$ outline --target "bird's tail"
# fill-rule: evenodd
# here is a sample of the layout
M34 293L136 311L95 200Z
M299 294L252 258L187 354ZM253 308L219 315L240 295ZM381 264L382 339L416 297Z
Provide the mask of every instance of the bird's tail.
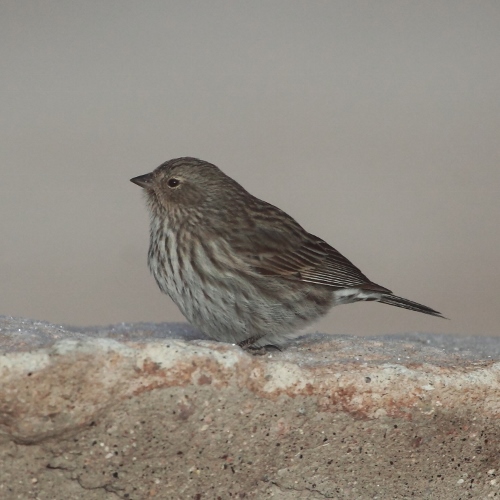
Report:
M431 308L404 298L400 297L390 294L384 294L379 300L379 302L386 304L419 312L446 319L442 314L436 311Z

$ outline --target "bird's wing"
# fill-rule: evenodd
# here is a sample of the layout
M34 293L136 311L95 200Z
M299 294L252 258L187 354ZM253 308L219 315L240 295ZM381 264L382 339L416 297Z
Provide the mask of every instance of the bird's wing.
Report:
M290 217L275 207L271 207L279 212L282 218L278 228L271 218L258 219L254 227L233 234L230 238L231 247L247 265L260 274L266 276L274 276L337 288L345 288L363 285L363 288L386 293L391 293L391 291L372 282L353 264L346 258L322 239L308 233Z

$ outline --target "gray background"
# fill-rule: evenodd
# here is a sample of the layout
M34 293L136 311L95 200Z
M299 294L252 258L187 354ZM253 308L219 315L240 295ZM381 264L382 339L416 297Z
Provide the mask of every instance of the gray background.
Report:
M254 194L286 210L306 228L331 243L375 281L408 298L436 308L452 319L447 321L377 304L359 304L336 308L316 328L325 332L367 334L416 331L499 335L500 230L500 3L496 1L184 1L36 1L3 0L0 6L0 137L0 313L82 325L137 321L178 321L183 318L168 298L160 294L147 270L148 218L140 190L127 179L148 172L168 158L193 155L215 163Z

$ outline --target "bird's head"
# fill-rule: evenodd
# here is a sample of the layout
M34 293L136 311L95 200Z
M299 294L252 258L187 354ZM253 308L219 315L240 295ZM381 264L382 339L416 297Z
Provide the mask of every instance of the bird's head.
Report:
M228 210L228 203L235 202L244 193L248 196L247 192L237 183L225 174L216 165L194 158L184 157L167 161L150 173L130 179L132 182L145 189L148 200L152 209L156 208L168 212L181 209L214 210L218 208Z

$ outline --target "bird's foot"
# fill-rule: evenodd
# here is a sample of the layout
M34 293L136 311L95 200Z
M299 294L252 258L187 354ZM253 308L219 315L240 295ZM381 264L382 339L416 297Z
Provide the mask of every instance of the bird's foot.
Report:
M243 347L244 350L250 354L254 356L261 356L269 354L273 352L279 351L279 352L283 351L277 346L273 345L267 345L265 346L259 346L261 347L253 346L249 346Z

